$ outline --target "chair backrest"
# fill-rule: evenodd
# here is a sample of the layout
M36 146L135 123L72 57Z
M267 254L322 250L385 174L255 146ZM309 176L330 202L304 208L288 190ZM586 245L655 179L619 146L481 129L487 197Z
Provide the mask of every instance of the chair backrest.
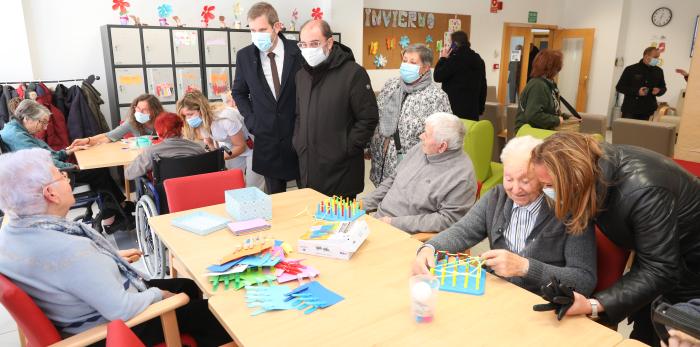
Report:
M497 87L495 86L487 86L487 90L486 101L489 102L496 102L498 101L497 92Z
M557 132L556 131L536 128L533 127L528 124L524 124L518 131L516 137L526 136L528 135L543 140L548 137Z
M470 157L473 165L477 181L482 183L491 176L491 162L494 138L494 128L490 121L486 120L476 121L461 119L466 129L463 147L464 152Z
M12 316L21 332L22 332L27 340L27 347L42 346L48 346L61 340L61 337L57 330L42 311L26 293L5 276L0 274L0 302Z
M518 104L511 104L506 107L506 122L505 127L507 130L507 140L509 140L516 136L515 129L515 125L516 117L518 113Z
M581 118L580 129L580 133L596 134L600 134L601 136L605 136L607 128L608 121L608 117L604 115L595 114L587 113L580 113Z
M595 292L607 289L620 279L623 275L630 252L618 247L603 234L597 226L595 228L596 237L597 259L597 283Z
M651 122L644 120L619 118L613 121L612 144L622 144L633 145L648 149L669 157L673 157L676 138L676 130L675 125L662 122Z
M170 213L175 212L224 203L225 200L224 192L228 190L244 188L245 184L243 173L240 169L233 169L224 171L169 179L164 181L164 188L167 199Z
M106 342L106 347L120 347L124 346L135 347L146 347L143 343L129 327L121 320L115 320L108 323L107 329Z

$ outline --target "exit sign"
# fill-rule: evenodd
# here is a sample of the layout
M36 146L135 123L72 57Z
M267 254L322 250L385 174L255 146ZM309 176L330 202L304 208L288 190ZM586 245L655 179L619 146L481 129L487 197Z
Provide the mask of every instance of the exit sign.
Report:
M534 11L529 11L528 14L528 23L537 23L537 20L538 12Z

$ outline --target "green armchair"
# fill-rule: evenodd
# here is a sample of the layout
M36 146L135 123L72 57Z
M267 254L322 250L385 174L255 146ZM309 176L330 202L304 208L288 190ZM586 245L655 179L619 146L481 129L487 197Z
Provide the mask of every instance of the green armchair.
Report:
M463 119L463 122L466 129L466 133L464 141L464 151L471 159L473 164L478 185L477 198L478 198L496 185L501 184L503 179L503 168L502 163L491 162L493 148L494 136L494 129L492 123L487 120L475 121Z

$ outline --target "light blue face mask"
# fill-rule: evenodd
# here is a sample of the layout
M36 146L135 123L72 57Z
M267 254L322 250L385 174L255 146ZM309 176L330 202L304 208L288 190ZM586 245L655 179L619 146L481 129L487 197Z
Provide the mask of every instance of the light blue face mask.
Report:
M657 66L659 63L659 59L655 58L652 58L649 63L650 66Z
M202 125L203 122L200 116L194 116L196 117L188 118L187 117L187 122L191 128L197 128Z
M252 38L252 42L259 50L263 52L267 52L271 48L272 44L272 38L270 33L266 32L251 32Z
M402 80L406 83L412 83L416 81L420 76L420 72L419 74L420 67L419 65L403 62L400 67L400 73Z
M548 197L553 200L556 200L556 193L553 187L546 187L542 189L544 194Z
M134 116L137 122L143 124L147 123L150 119L150 115L146 113L141 113L143 112L136 111L134 114Z

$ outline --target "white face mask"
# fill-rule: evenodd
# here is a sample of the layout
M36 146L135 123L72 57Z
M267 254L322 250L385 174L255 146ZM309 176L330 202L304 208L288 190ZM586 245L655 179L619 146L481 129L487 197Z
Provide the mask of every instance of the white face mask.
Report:
M548 197L553 200L556 200L556 193L553 187L546 187L542 189L544 194Z
M309 66L314 67L325 61L328 56L324 51L322 46L315 48L301 48L301 53L304 58Z

